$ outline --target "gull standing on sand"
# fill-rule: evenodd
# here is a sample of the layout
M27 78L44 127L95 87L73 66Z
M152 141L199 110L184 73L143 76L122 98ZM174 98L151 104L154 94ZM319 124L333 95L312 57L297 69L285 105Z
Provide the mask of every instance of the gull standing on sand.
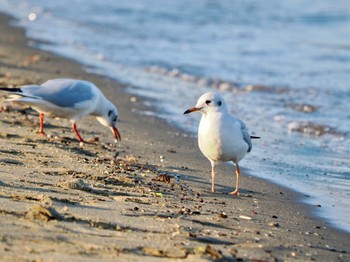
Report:
M76 121L81 118L88 115L96 116L97 120L103 125L111 128L116 140L120 141L121 137L117 128L118 116L117 108L113 105L93 83L87 81L71 79L51 79L40 85L28 85L16 88L1 87L0 91L5 91L11 93L7 101L11 101L28 106L39 112L40 120L40 134L45 134L43 128L44 114L51 116L70 119L72 123L72 127L77 136L80 141L84 141L77 130Z
M188 109L183 113L186 114L197 111L201 113L202 117L199 125L198 134L198 142L201 152L207 157L211 164L212 170L212 186L211 191L214 192L215 166L221 162L227 162L232 161L236 166L236 189L228 194L239 195L239 187L240 169L238 164L244 157L244 156L252 150L252 145L251 138L259 138L261 137L250 136L244 122L236 118L229 113L225 102L223 98L219 93L210 92L202 95L199 99L195 107Z

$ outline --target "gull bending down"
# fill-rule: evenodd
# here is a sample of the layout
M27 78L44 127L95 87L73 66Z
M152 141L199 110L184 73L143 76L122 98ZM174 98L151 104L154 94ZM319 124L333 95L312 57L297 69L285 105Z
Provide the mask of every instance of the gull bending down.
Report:
M50 116L70 119L72 123L72 127L77 136L80 141L84 141L77 129L76 125L76 121L81 118L88 115L96 116L97 120L103 125L109 127L112 131L116 140L120 141L121 137L117 128L118 116L118 110L103 94L93 83L87 81L71 79L53 79L47 81L41 85L28 85L16 88L1 87L0 91L5 91L11 94L6 101L11 101L28 106L39 112L40 120L40 134L45 134L43 124L45 114Z
M211 164L212 170L212 184L211 191L214 192L215 166L221 162L227 162L232 161L236 166L236 189L228 194L239 195L239 182L240 174L239 161L243 159L247 153L251 152L252 148L251 138L259 138L261 137L250 136L244 122L236 118L229 113L225 102L223 98L219 93L210 92L202 95L199 99L195 107L190 108L183 113L186 114L193 112L200 112L202 115L198 130L198 140L199 148L206 158L207 157Z

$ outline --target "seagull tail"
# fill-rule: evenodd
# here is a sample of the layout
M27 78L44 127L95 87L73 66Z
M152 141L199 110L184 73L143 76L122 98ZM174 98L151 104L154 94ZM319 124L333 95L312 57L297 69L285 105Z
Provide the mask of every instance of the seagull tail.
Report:
M14 88L4 87L0 87L0 91L4 92L9 93L9 95L6 100L9 101L14 101L18 100L18 97L21 97L34 99L41 100L42 98L36 96L30 95L23 93L22 89L20 88Z
M13 93L22 93L22 90L19 88L14 88L4 87L0 87L0 91L3 91Z
M251 139L260 139L262 137L256 136L250 136Z

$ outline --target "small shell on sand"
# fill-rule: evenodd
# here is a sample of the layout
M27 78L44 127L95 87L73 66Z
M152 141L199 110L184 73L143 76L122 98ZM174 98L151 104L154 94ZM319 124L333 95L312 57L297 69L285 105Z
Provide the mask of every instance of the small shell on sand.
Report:
M81 179L75 179L66 182L60 185L63 187L73 189L81 190L85 191L89 191L93 188L91 186L86 183Z
M41 220L46 222L52 220L62 220L63 218L63 216L57 211L54 208L50 207L44 207L40 205L34 205L26 214L26 218L32 220Z

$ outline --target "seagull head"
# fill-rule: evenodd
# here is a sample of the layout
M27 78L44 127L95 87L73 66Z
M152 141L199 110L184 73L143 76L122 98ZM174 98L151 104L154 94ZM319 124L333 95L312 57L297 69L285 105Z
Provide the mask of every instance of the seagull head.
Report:
M98 116L97 119L101 124L107 127L110 127L113 133L115 138L117 141L121 141L121 136L117 128L118 118L118 111L116 107L111 103L109 103L109 106L105 109L103 114L102 116Z
M213 92L209 92L204 94L199 98L197 103L196 106L189 109L184 112L184 114L188 114L194 112L199 112L203 114L206 114L210 112L226 112L227 110L226 104L223 98L219 93Z

